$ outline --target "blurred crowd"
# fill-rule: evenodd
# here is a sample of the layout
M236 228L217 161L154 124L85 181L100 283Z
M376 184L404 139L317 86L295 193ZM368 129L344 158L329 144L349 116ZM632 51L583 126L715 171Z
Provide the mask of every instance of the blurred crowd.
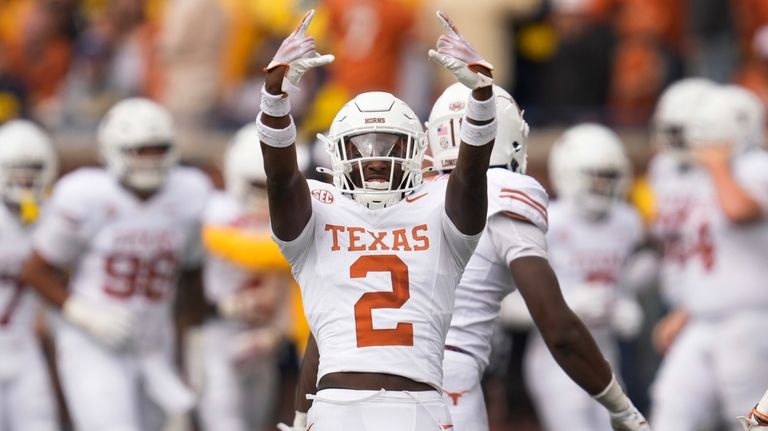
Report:
M439 8L456 17L457 24L497 68L497 79L527 110L527 119L534 125L570 123L579 120L600 120L612 125L645 125L659 93L670 83L684 76L702 76L718 82L740 81L768 100L768 10L768 3L760 0L486 0L470 2L451 0L8 0L0 3L0 121L16 117L31 117L51 129L90 130L110 105L127 96L145 96L158 100L171 109L178 122L191 128L233 129L253 119L258 110L262 66L302 11L312 6L320 10L313 31L322 50L338 56L329 73L307 76L305 100L317 100L301 110L305 137L325 128L336 109L353 94L372 89L390 91L402 97L420 114L425 114L437 94L449 81L424 60L429 45L439 30L432 15Z

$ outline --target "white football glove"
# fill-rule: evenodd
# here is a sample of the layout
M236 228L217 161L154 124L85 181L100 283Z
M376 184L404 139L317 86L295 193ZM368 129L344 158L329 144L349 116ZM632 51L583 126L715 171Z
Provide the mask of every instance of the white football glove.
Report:
M617 335L623 339L630 339L636 337L641 330L644 319L644 314L642 309L638 302L632 299L620 296L614 303L611 319L611 326Z
M455 25L445 13L438 11L437 16L445 30L446 34L439 36L436 46L437 50L430 49L428 53L429 57L440 64L454 74L458 81L472 90L493 85L493 78L472 70L472 66L481 66L492 71L494 67L484 59L469 42L460 35Z
M766 392L756 407L753 408L747 417L742 416L737 418L745 431L768 431L768 390Z
M630 405L626 410L614 413L613 412L609 412L612 428L616 431L650 431L651 429L646 419L645 418L634 405Z
M253 329L237 334L232 340L230 347L231 358L236 365L244 363L253 358L262 357L270 355L274 352L281 340L281 334L276 330L270 327Z
M114 308L104 308L93 305L74 297L70 297L64 304L62 308L62 313L69 321L83 329L93 336L105 345L113 349L119 349L125 347L131 336L131 314L126 310Z
M277 427L279 431L305 431L307 424L307 413L296 411L293 424L291 427L284 423L278 423Z
M768 425L763 425L758 422L755 418L750 415L749 417L741 416L737 418L737 419L742 426L744 431L768 431Z
M610 323L610 315L615 297L612 287L608 285L596 283L588 283L574 287L563 293L564 297L568 305L577 316L588 325L595 325L599 324Z
M228 319L238 320L255 324L262 324L272 319L275 311L275 299L269 296L269 292L264 289L244 289L233 294L219 301L217 308L220 315Z
M314 38L306 35L306 31L311 22L315 12L314 9L307 12L303 17L299 25L282 43L274 57L265 70L268 71L281 66L287 66L287 70L283 79L281 90L285 93L294 93L299 90L298 83L305 72L310 69L328 64L334 61L335 57L332 55L320 55L316 50Z

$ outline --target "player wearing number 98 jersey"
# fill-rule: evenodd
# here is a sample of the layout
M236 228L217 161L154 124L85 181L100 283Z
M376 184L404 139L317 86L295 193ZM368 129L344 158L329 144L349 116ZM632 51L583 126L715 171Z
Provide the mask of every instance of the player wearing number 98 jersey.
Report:
M65 396L77 430L87 431L134 430L156 429L150 422L163 416L149 414L143 400L149 400L169 417L175 417L192 408L193 397L179 379L171 361L173 341L171 314L177 276L187 266L197 264L202 255L199 239L199 219L211 187L206 177L197 170L178 167L172 123L166 109L146 99L127 99L114 106L103 119L99 131L100 150L107 168L82 168L62 178L55 187L49 210L33 237L33 253L24 266L23 277L54 305L61 307L63 319L56 333L59 372ZM58 277L58 270L70 270L68 287Z
M57 161L50 139L33 123L21 120L13 120L0 127L0 238L0 327L0 429L8 431L53 431L59 429L52 386L34 329L37 306L33 291L26 288L19 278L23 262L30 250L30 239L40 204L56 176Z
M653 422L657 430L697 430L719 421L732 424L734 430L739 428L732 418L744 413L744 407L760 397L768 383L765 365L768 361L768 339L762 335L768 325L768 290L765 285L768 251L768 154L758 147L764 142L765 111L758 98L744 89L732 85L710 89L692 109L684 133L687 148L683 161L687 166L685 176L696 179L695 186L689 189L686 204L681 210L677 233L677 255L681 261L679 298L675 315L682 317L681 327L667 351L653 387Z

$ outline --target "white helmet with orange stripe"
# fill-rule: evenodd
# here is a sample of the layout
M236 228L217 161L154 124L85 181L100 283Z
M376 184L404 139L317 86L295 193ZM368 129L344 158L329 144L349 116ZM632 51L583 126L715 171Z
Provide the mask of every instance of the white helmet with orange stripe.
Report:
M570 128L556 141L551 150L549 160L550 179L559 198L576 203L578 207L583 209L592 216L599 216L607 212L612 203L625 197L631 180L631 166L620 138L611 130L598 124L584 123Z

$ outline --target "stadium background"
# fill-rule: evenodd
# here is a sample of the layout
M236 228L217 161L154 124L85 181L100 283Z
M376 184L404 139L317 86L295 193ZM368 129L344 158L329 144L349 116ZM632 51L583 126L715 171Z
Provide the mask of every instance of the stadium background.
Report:
M328 69L306 76L300 99L294 102L300 131L300 145L312 147L314 134L323 131L338 108L353 95L366 90L389 90L408 102L426 120L433 100L451 80L427 62L426 51L439 33L433 11L440 8L453 17L462 31L496 67L496 80L516 97L533 129L529 143L529 173L547 186L546 165L547 150L563 128L579 121L597 121L615 127L628 147L640 182L633 195L642 211L651 212L652 200L642 191L642 173L652 150L648 130L654 104L661 91L671 82L685 76L703 76L719 82L740 82L768 101L768 29L768 0L211 0L1 0L0 5L0 122L17 117L33 118L52 133L65 172L81 165L98 163L95 132L100 117L116 100L137 95L158 99L174 113L185 162L203 167L221 186L219 164L227 142L237 128L252 120L258 111L262 68L304 11L312 6L319 11L311 32L318 38L319 51L334 53L338 60ZM501 352L486 385L494 430L537 428L519 381L516 359L526 335L508 330L500 339ZM655 291L642 294L647 314L646 330L637 341L623 345L624 378L640 409L647 409L647 390L658 360L648 341L651 326L663 311ZM289 419L292 413L292 354L286 354L283 392L276 418Z

